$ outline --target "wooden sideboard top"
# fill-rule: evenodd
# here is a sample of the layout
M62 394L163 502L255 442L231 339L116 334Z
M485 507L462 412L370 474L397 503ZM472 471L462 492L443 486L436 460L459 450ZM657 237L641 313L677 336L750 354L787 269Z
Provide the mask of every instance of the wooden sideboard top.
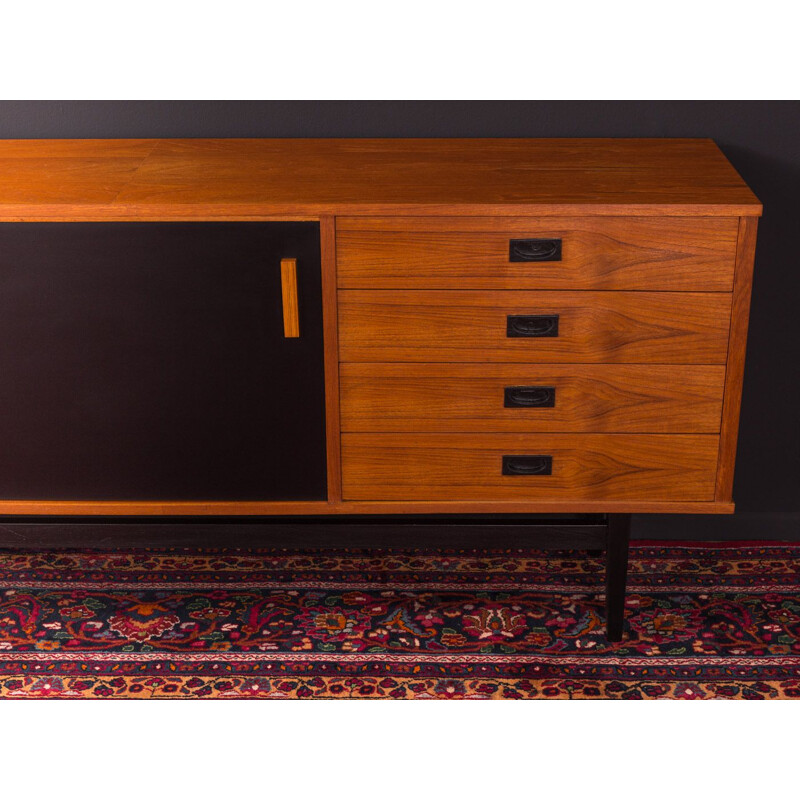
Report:
M651 215L760 216L762 205L711 139L121 139L113 140L0 140L0 220L211 219L259 217L312 218L330 214L461 215Z

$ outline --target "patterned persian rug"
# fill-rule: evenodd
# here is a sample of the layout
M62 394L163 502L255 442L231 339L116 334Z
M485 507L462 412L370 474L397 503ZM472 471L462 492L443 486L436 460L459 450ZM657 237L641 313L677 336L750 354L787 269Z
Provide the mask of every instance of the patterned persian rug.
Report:
M0 697L5 698L684 698L800 698L800 545L758 543L698 546L645 543L632 547L625 640L611 645L604 636L603 561L581 553L504 549L271 550L149 549L118 551L0 551Z

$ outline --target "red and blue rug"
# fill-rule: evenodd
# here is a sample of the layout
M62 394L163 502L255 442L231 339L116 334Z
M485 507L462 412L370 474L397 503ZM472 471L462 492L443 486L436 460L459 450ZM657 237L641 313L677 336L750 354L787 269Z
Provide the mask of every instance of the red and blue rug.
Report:
M454 699L721 698L757 699L800 697L800 545L746 543L698 546L645 543L631 548L625 640L610 644L604 636L603 560L580 553L506 549L313 550L147 549L116 551L0 551L0 698L449 698Z

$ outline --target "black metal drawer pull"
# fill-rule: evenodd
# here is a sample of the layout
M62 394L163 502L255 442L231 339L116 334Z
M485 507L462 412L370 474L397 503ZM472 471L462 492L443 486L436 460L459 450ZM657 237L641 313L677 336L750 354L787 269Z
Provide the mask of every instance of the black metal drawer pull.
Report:
M504 407L509 408L542 408L555 406L555 387L547 386L510 386L504 388Z
M559 315L507 315L507 337L514 338L558 337Z
M506 455L502 457L502 474L514 476L529 475L552 475L552 456L548 455Z
M549 262L562 260L562 239L511 239L509 246L509 262Z

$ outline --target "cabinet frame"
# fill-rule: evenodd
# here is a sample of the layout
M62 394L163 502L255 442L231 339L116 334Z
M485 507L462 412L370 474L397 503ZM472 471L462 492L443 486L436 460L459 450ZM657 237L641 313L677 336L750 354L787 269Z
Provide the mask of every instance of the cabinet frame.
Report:
M724 396L716 495L714 501L488 501L342 501L338 322L337 317L336 216L223 216L206 221L314 221L320 223L328 494L328 501L163 501L17 500L0 500L0 515L63 516L174 516L178 517L193 516L390 515L465 514L536 514L585 513L589 514L678 513L731 514L736 507L731 499L748 320L756 237L757 217L740 217L733 296L733 305ZM153 222L183 220L200 221L197 217L177 217L163 215L145 220ZM82 215L71 221L88 221ZM58 215L57 221L68 221ZM40 217L35 221L50 221Z
M143 139L139 140L99 140L7 141L0 143L0 153L12 168L0 191L0 222L314 221L320 224L328 496L325 501L235 502L110 501L0 500L0 515L91 516L298 515L534 513L731 513L733 478L757 222L763 207L710 139L657 140L558 139L314 140ZM710 502L592 501L529 501L343 502L341 487L339 357L337 307L336 220L416 217L415 226L437 228L440 220L455 219L465 231L476 225L503 228L511 219L546 219L619 216L721 218L739 220L715 496Z

